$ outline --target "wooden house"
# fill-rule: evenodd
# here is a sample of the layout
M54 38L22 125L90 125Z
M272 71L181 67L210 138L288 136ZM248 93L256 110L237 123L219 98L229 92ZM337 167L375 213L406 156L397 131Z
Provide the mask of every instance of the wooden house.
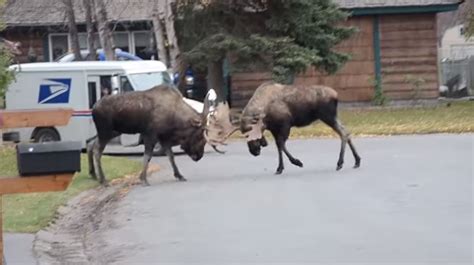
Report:
M337 90L342 101L369 101L373 99L376 87L376 81L380 83L384 94L392 100L435 99L439 96L436 15L441 12L456 10L462 1L456 0L335 0L340 7L352 13L346 24L358 28L358 32L338 46L338 50L351 53L353 58L333 76L326 75L311 69L297 76L295 80L295 84L322 84L333 87ZM243 107L259 84L270 79L270 73L240 73L232 75L232 99L233 107Z
M18 41L22 43L22 56L16 59L20 62L30 62L53 61L63 54L71 50L71 41L67 26L67 19L64 6L61 1L55 0L7 0L2 11L1 20L7 26L0 36L13 41ZM107 2L108 17L113 27L113 36L115 45L123 50L144 58L149 58L156 53L151 20L152 10L152 0L116 0ZM75 13L79 34L79 41L81 49L87 49L87 37L86 33L84 9L81 1L73 1ZM96 41L96 47L100 47L98 35Z
M339 45L337 49L352 54L352 59L339 71L334 75L329 76L312 69L295 77L295 84L323 84L336 88L342 101L369 101L373 99L376 87L381 87L387 97L394 100L413 99L436 99L439 94L436 15L441 12L456 10L463 0L333 0L343 9L352 12L347 24L358 28L358 32L349 39ZM53 61L61 54L71 49L70 39L66 26L66 18L63 6L56 0L8 0L2 18L7 27L1 35L11 40L23 42L23 56L19 58L19 62L38 61ZM113 0L107 5L109 17L114 26L114 37L116 45L124 50L147 58L156 53L153 42L151 15L153 0ZM232 73L230 97L233 107L240 107L244 106L258 85L270 79L270 73ZM75 1L76 20L79 26L79 37L81 48L87 48L82 1Z

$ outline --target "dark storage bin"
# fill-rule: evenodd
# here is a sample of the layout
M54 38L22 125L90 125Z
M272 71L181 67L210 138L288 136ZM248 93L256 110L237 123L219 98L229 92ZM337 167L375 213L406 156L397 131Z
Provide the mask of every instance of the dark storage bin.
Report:
M20 176L37 175L46 175L64 173L72 173L80 171L80 164L81 142L49 142L45 143L23 143L17 145L17 163Z
M19 142L20 137L18 132L6 132L8 133L3 133L2 137L4 142L15 142L15 143Z

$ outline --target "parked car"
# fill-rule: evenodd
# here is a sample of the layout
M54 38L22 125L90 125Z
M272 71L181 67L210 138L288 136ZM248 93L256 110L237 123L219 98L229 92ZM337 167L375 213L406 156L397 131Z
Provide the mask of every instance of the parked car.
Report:
M123 51L120 49L115 49L115 54L117 58L118 61L130 61L143 60L143 59L137 56L127 52ZM56 62L69 62L76 61L76 59L74 53L70 52L69 52L65 54L56 59ZM103 50L104 49L98 49L97 52L97 56L96 60L101 61L105 61L105 54ZM89 54L89 50L81 50L81 55L85 60Z

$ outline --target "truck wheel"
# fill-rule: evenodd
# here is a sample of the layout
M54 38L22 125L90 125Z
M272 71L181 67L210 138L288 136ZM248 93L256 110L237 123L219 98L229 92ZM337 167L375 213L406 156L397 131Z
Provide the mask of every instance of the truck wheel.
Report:
M55 130L51 128L41 128L35 133L33 138L35 143L36 142L40 143L47 142L60 141L60 137L56 130Z

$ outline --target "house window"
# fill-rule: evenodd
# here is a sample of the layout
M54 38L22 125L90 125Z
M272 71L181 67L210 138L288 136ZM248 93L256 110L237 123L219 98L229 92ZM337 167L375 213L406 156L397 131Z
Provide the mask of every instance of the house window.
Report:
M134 32L133 35L134 47L134 51L135 55L144 59L150 59L153 55L155 59L157 58L156 51L154 48L153 39L152 33L148 31L145 31L141 32Z
M87 33L79 33L78 35L80 48L81 50L85 50L88 49L88 44ZM95 47L96 49L100 49L101 47L99 36L99 34L98 33L94 33L94 37Z
M88 45L87 34L81 33L79 34L78 35L79 45L81 50L85 50L88 49Z
M66 34L50 34L49 37L49 51L51 55L50 60L53 61L55 60L62 55L68 52L69 51L70 43L69 36L66 32Z
M114 32L113 35L114 43L116 48L120 48L123 51L129 52L130 50L129 37L129 33L127 32Z

